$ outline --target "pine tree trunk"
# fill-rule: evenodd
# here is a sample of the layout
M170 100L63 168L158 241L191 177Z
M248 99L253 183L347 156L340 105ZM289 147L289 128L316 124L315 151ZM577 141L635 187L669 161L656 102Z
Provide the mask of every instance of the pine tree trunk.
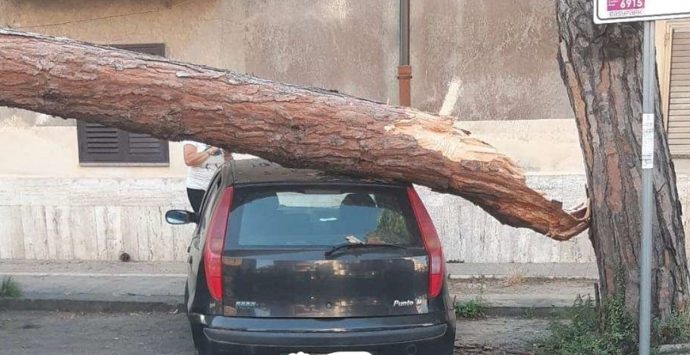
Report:
M557 13L561 45L559 58L562 74L575 115L585 162L592 213L589 234L597 259L602 297L624 294L627 308L633 315L637 315L639 299L641 216L641 171L642 63L643 25L639 23L597 25L593 23L592 0L558 0ZM652 302L653 315L664 318L676 309L683 309L689 297L688 283L689 279L685 249L685 240L675 174L663 125L657 122L655 130L655 151L653 176L654 198ZM657 98L657 118L661 117Z
M53 115L85 120L170 140L194 139L237 152L253 154L292 167L309 167L360 176L389 179L426 185L438 191L456 194L475 203L502 222L513 226L530 228L557 240L567 240L587 228L588 218L586 207L571 213L563 210L560 202L548 200L540 193L529 188L521 171L509 158L454 126L453 118L436 116L408 108L393 107L336 93L271 82L236 73L67 40L0 29L0 105L22 108Z

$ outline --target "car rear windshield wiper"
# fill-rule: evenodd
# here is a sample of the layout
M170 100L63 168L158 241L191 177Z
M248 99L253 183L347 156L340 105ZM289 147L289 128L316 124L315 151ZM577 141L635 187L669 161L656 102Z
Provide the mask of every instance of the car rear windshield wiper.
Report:
M372 248L386 248L407 249L404 247L399 245L383 243L370 243L372 244L362 242L358 243L345 242L340 244L335 245L325 252L325 256L329 257L336 253L340 251L353 249Z

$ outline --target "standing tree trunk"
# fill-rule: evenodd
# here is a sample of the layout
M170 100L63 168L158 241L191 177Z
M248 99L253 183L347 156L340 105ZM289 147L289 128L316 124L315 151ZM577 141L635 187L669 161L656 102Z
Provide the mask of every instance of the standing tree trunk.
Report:
M502 222L513 226L530 228L557 240L566 240L586 229L588 222L587 208L567 213L558 201L552 201L527 186L521 171L509 158L454 126L452 118L435 116L412 109L389 106L336 93L271 82L239 74L80 42L0 29L0 105L22 108L53 115L80 119L172 140L191 138L238 152L253 154L292 167L308 167L355 175L418 183L442 192L457 194L475 203Z
M589 196L592 210L589 234L597 258L602 296L624 295L626 307L633 315L638 315L640 270L639 263L641 232L641 171L642 63L643 26L639 23L597 25L593 23L593 0L558 0L557 13L561 45L559 60L563 77L575 114L586 165ZM675 175L663 126L657 122L655 129L655 149L653 178L654 196L652 303L653 314L663 319L676 309L683 309L690 295L684 233ZM657 118L661 116L657 103Z

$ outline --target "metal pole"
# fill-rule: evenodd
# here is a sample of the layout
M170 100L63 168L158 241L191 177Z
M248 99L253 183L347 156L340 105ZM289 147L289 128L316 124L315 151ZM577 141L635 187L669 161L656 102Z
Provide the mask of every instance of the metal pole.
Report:
M400 0L399 5L399 27L400 33L399 62L399 66L410 65L409 56L410 28L410 0Z
M399 105L404 106L411 106L411 90L412 68L410 64L410 0L400 0L399 20L400 40L400 51L399 58L400 62L398 68L399 100Z
M640 294L639 317L639 355L650 355L651 298L652 224L653 190L652 177L653 171L655 108L655 90L653 86L656 60L654 42L654 21L645 21L644 26L643 65L643 101L642 140L642 207L642 230L640 258Z

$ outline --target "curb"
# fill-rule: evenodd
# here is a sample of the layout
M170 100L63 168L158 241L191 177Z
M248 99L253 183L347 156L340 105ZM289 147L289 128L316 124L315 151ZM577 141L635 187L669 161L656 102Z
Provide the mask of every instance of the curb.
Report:
M690 353L690 343L684 343L682 344L669 344L661 345L659 349L658 350L659 354L686 354Z
M143 313L150 312L173 313L185 313L185 305L181 303L152 302L142 301L119 301L97 300L51 299L5 298L0 298L0 311L52 311L82 313ZM487 306L484 313L488 316L493 317L520 318L558 318L563 317L568 307L559 307L553 306L549 307L503 306Z
M484 312L487 316L492 317L519 318L564 318L569 307L552 306L548 307L540 306L536 307L522 306L487 306Z
M593 278L582 276L525 276L523 279L527 282L567 281L588 282L598 282L598 278ZM502 281L510 278L510 275L500 274L484 274L480 275L458 274L448 274L448 279L455 281L471 281L494 280Z
M83 313L127 313L150 312L179 313L185 312L185 306L181 303L176 303L136 301L88 300L60 299L39 299L17 298L0 298L0 311L53 311Z

